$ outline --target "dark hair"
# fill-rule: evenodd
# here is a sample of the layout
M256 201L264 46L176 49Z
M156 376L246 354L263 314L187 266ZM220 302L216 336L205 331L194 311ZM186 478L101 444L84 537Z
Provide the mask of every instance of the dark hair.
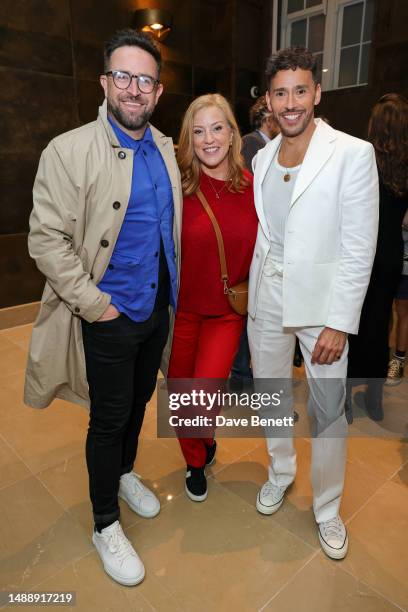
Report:
M402 94L390 93L381 97L374 107L369 120L368 137L375 149L379 173L384 184L397 196L401 197L408 193L408 101Z
M110 59L114 51L119 48L125 46L134 46L144 50L154 58L157 64L158 72L158 76L160 76L161 64L162 60L160 50L158 49L149 35L143 32L132 29L123 29L115 32L110 39L105 42L104 49L104 69L106 73L109 69Z
M268 91L270 87L271 81L277 73L277 72L290 69L295 70L298 68L311 71L313 80L317 85L318 81L318 69L316 57L304 47L291 47L279 51L268 59L265 73L266 77Z
M260 96L256 101L250 109L249 116L251 128L255 130L260 128L263 122L270 113L269 109L268 109L265 96Z

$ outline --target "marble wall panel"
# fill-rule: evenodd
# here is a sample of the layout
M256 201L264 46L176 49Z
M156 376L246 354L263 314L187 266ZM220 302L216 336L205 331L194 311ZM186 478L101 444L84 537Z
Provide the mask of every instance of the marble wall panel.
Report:
M164 86L164 90L168 93L175 93L191 95L193 87L192 84L192 68L191 64L181 64L167 60L163 65L161 80Z
M98 108L102 103L104 99L103 89L98 81L84 80L82 79L77 81L78 108L80 124L84 124L93 121L97 118Z
M232 2L199 2L195 1L193 5L193 22L192 26L193 30L193 63L198 66L215 69L219 69L231 64L232 60L233 13Z
M0 116L2 137L0 143L0 153L14 155L22 151L27 155L37 155L54 136L77 126L78 119L73 80L69 78L18 70L11 72L0 66L0 79L3 84L7 81L7 87L0 87Z
M39 161L37 157L33 158L27 157L23 154L9 155L0 155L0 191L1 195L0 218L0 235L28 232L28 221L32 206L32 188Z
M261 5L257 6L249 0L238 0L237 7L237 26L236 24L237 31L235 51L236 62L239 67L255 70L260 70L264 68L263 45L261 44L263 36L263 9Z
M182 118L188 106L192 100L192 96L182 95L177 94L163 93L152 117L152 124L166 135L172 137L175 143L177 142L181 125Z
M406 42L389 43L387 46L380 46L375 49L375 71L371 69L370 74L373 86L379 89L384 93L394 91L408 93L408 74L407 70L408 62L408 35Z
M72 56L70 32L69 0L3 0L0 4L0 66L6 66L28 70L47 72L66 75L72 75Z
M195 97L201 95L209 93L215 93L219 91L218 89L219 73L215 70L204 68L198 67L194 69L194 83L193 92Z
M334 128L363 139L367 139L367 135L368 121L372 107L377 97L367 86L363 88L353 88L327 92L323 92L320 104L315 111L316 116L322 115L328 118L331 124Z
M1 43L0 52L0 66L8 66L11 71L18 67L26 70L43 72L66 75L72 75L72 55L70 41L64 38L41 33L25 32L4 28L0 28L0 39Z
M94 80L98 79L100 74L102 74L104 70L103 49L103 40L99 43L92 41L73 40L75 60L75 77L81 79Z
M70 0L1 0L0 7L0 26L15 30L21 31L32 32L70 39Z
M375 25L376 23L375 44L386 44L390 42L403 42L407 43L408 4L405 0L389 0L386 2L378 0L376 4Z
M71 7L72 31L72 37L74 42L79 40L88 43L93 43L97 46L102 45L106 39L110 37L115 30L128 27L131 27L133 11L138 2L132 0L115 0L94 2L96 0L70 0Z

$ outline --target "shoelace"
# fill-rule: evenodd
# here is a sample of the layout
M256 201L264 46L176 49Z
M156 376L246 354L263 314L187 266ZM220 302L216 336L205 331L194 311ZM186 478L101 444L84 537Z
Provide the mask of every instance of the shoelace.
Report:
M272 493L274 494L277 493L281 494L282 493L286 490L286 487L274 485L274 484L268 481L263 487L262 492L262 496L266 496Z
M403 366L402 360L400 360L396 358L395 358L391 360L389 364L388 375L390 378L398 376L400 374L400 370Z
M135 473L133 475L133 484L136 490L137 489L140 493L144 493L145 492L145 488L143 484L141 482L141 476Z
M327 538L329 538L332 536L339 539L342 537L343 533L342 525L339 518L336 517L324 523L324 532Z
M119 559L121 564L122 564L128 556L134 556L134 551L130 543L123 532L119 525L111 532L108 543L108 547L111 553L117 555Z
M142 494L146 493L144 485L142 484L140 480L141 476L133 472L132 472L130 476L126 479L128 482L129 486L133 487L136 494L136 492Z

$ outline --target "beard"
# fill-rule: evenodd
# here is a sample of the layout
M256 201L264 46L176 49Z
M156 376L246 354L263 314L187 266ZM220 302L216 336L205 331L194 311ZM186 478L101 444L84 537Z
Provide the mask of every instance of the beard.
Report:
M298 136L304 132L310 123L313 119L314 109L313 109L306 113L300 125L295 128L291 129L287 129L282 120L280 116L274 116L275 120L278 125L283 136L288 137L294 137Z
M122 127L132 131L138 130L146 126L154 110L154 105L146 105L141 113L137 115L135 115L130 112L126 113L119 105L114 103L111 99L107 99L107 106L108 110ZM138 101L136 98L126 98L130 101Z

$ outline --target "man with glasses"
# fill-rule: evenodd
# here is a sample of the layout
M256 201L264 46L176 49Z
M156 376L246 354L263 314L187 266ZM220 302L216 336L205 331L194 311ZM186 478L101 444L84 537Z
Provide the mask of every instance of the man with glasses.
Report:
M119 496L141 517L155 517L160 509L159 499L141 481L133 470L146 405L154 391L158 370L169 331L169 304L174 308L176 303L181 202L181 187L171 139L164 136L148 123L163 90L160 80L161 55L147 34L125 29L116 33L105 45L105 71L100 80L106 97L96 121L54 138L42 154L34 187L34 206L30 221L29 250L46 280L40 313L34 327L26 378L25 402L35 407L45 407L56 397L90 406L90 418L86 444L86 455L95 527L93 541L107 573L120 584L135 585L144 579L144 566L120 526Z

